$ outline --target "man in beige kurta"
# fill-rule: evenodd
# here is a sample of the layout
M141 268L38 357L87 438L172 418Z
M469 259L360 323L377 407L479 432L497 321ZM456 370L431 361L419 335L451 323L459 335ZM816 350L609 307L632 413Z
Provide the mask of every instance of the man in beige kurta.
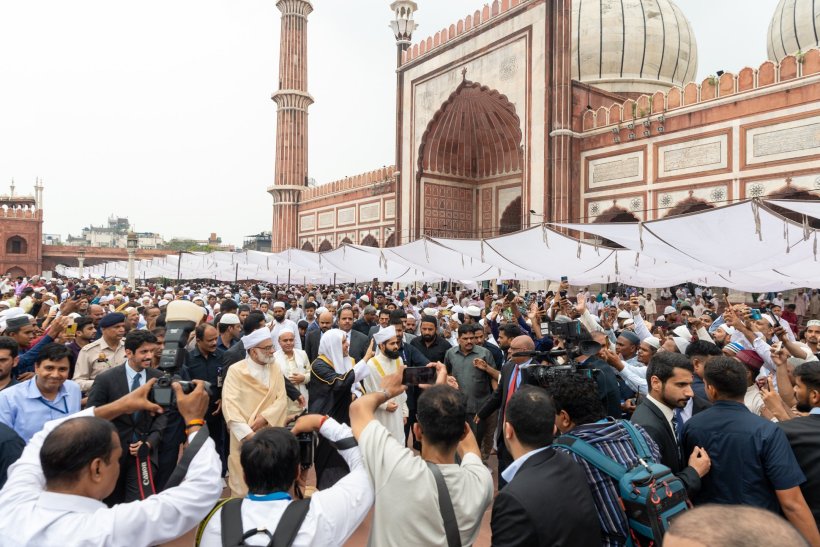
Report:
M247 358L229 367L222 390L222 412L230 433L230 454L228 462L228 483L233 497L242 497L248 494L240 461L240 456L242 441L251 438L257 430L267 426L285 426L288 400L285 389L284 378L278 367L273 362L273 343L268 329L260 329L242 338L247 353Z

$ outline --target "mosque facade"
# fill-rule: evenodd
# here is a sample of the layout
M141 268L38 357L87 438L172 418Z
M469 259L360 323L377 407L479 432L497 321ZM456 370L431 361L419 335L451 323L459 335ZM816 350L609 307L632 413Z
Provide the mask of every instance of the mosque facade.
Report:
M697 82L698 53L695 34L683 11L671 0L496 0L424 39L415 40L417 1L397 0L392 5L397 48L396 155L394 165L315 187L307 187L307 111L312 101L307 88L307 20L313 5L307 0L279 0L282 24L279 90L273 96L278 108L275 182L269 189L274 199L273 251L289 248L324 251L349 243L381 247L397 245L425 236L464 238L491 237L547 222L608 222L650 220L693 212L752 197L803 198L820 196L820 53L812 0L780 0L766 37L769 60L733 73L719 71Z

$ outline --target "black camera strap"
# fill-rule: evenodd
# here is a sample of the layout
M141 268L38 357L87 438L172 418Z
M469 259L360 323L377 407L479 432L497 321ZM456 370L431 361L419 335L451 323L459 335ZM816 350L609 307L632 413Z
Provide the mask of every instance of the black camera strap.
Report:
M451 499L446 483L438 465L426 462L428 467L434 476L437 488L440 507L440 512L443 519L446 537L448 547L461 547L460 533Z
M179 485L185 477L191 462L209 436L209 432L207 425L203 425L196 434L193 439L183 453L176 467L167 481L163 488L168 489Z
M279 521L272 535L269 530L262 528L255 528L244 532L242 521L241 509L243 498L233 498L222 504L220 517L222 541L223 547L233 547L245 544L245 540L260 534L266 534L270 539L267 547L291 547L310 508L310 499L296 500L289 503Z
M137 452L137 456L134 458L136 467L136 477L140 499L144 500L147 497L156 493L156 489L154 483L152 465L150 454L151 450L144 441Z

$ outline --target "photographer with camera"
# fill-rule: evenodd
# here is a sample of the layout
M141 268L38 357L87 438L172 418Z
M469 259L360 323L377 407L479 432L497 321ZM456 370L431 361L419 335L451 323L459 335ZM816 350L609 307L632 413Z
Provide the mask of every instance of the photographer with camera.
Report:
M284 428L270 427L263 428L242 445L240 459L249 494L244 498L234 498L218 505L200 526L199 545L217 547L224 544L237 545L244 536L245 543L263 545L279 533L293 538L292 546L324 545L341 547L361 523L371 508L374 499L373 488L362 461L361 453L353 438L350 427L326 416L311 414L300 417L290 431ZM316 492L307 500L292 501L290 493L304 471L301 436L307 435L312 446L315 431L335 446L351 471L330 488ZM251 535L245 531L257 531Z
M116 504L145 498L156 491L152 478L158 474L158 447L167 418L164 414L155 416L147 412L137 412L133 414L120 416L112 421L118 433L122 449L120 457L120 476L112 493L104 501L110 507ZM87 406L100 406L114 401L146 384L151 379L163 376L159 370L152 368L154 352L157 346L157 339L150 331L130 331L125 339L126 362L101 373L96 377L88 397Z
M98 407L92 407L66 418L49 422L27 445L20 460L10 468L9 479L0 494L0 536L4 545L78 545L97 546L122 545L156 545L174 540L195 526L215 503L221 491L220 462L212 441L205 436L203 445L194 453L187 452L182 456L191 458L182 483L144 500L107 508L101 501L112 493L120 475L120 456L122 448L116 429L109 421L129 417L136 413L163 413L163 408L147 399L156 380L150 379L147 383L116 400ZM207 409L208 396L201 382L191 393L185 394L179 385L173 385L178 408L187 423L201 423ZM195 443L200 425L190 425L188 441Z

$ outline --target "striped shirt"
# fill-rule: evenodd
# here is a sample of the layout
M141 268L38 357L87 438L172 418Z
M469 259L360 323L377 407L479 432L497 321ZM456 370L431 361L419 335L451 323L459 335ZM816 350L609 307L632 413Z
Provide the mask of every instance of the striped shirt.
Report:
M564 447L555 444L555 449L566 453L583 467L598 512L601 529L601 546L624 547L629 536L627 518L621 505L618 486L615 480ZM568 433L585 441L608 457L630 469L638 464L638 456L627 431L619 422L609 418L598 422L581 425L575 428ZM660 461L660 454L657 445L640 426L635 426L645 438L655 463Z

